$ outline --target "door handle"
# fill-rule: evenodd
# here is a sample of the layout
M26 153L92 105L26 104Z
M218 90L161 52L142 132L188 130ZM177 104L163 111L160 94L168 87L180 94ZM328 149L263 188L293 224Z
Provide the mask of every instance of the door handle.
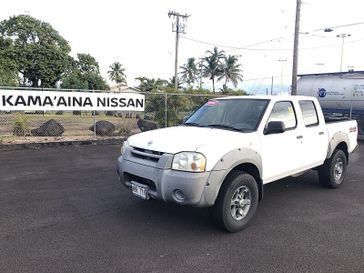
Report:
M324 132L319 132L319 135L324 135Z
M299 139L303 139L303 137L304 136L300 135L295 138Z

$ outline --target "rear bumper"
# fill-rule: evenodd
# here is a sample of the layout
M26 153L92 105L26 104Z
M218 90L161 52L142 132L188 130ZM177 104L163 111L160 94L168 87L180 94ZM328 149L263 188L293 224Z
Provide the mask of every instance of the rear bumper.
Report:
M120 156L117 161L117 170L119 179L124 186L131 190L131 182L134 181L144 185L147 185L149 189L148 193L151 198L176 203L181 205L185 205L205 207L212 206L214 203L218 192L215 187L211 187L220 179L220 172L211 172L195 173L171 170L170 168L160 168L153 166L144 165L140 163L127 160Z

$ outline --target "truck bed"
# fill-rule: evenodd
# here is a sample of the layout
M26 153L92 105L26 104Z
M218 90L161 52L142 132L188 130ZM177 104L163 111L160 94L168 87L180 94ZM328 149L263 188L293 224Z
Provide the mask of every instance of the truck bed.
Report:
M325 122L326 124L331 123L333 123L345 121L349 121L350 119L351 118L343 117L325 117Z

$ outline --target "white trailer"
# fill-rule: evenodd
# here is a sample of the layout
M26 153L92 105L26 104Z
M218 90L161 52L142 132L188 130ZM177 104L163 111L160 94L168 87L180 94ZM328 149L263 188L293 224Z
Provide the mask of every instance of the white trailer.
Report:
M328 117L349 117L357 120L359 124L360 134L364 136L364 71L351 71L347 72L326 73L314 74L309 74L299 75L298 86L298 95L312 96L318 98L319 101L324 113Z

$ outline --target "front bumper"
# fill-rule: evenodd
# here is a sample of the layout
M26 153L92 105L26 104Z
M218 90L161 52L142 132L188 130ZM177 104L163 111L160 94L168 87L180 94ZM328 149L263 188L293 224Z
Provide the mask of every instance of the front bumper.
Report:
M134 181L143 185L147 185L149 189L148 193L151 198L184 205L205 207L213 205L217 196L218 190L215 185L220 184L219 182L223 173L215 171L210 172L196 173L171 170L168 158L163 161L166 164L157 164L154 166L147 165L142 162L137 162L126 159L120 156L117 161L117 170L120 180L124 186L131 190L131 182Z

